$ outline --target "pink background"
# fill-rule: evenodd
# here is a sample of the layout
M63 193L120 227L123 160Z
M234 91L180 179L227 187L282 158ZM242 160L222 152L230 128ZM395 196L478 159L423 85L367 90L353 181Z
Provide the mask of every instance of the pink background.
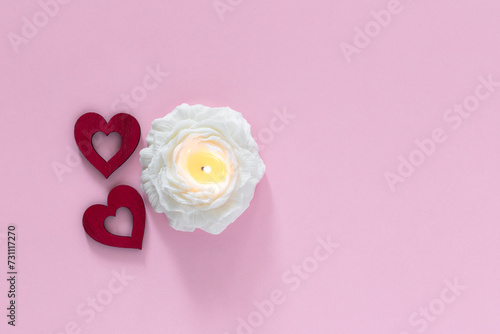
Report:
M336 1L233 0L233 10L219 17L211 0L155 1L110 0L97 2L73 1L62 6L52 19L15 52L7 34L21 34L24 16L30 20L41 8L37 1L5 1L0 3L1 173L0 273L5 277L7 225L17 225L18 308L16 329L7 325L7 281L1 279L1 333L62 333L74 321L83 333L238 333L238 317L245 319L256 310L254 303L269 298L273 290L282 290L286 298L262 324L246 333L336 333L341 334L460 333L498 334L500 327L500 93L499 87L456 129L442 118L446 111L474 92L480 75L500 81L500 2L493 0L401 1L399 14L348 63L340 48L342 42L353 44L355 27L362 28L373 19L369 11L387 8L388 0ZM105 247L87 237L80 223L84 210L94 203L105 203L109 190L121 183L139 189L139 156L152 120L163 116L182 102L231 107L241 112L252 126L253 135L268 133L277 109L296 115L281 131L275 131L260 154L268 168L249 209L221 235L178 232L170 228L164 215L155 213L146 199L147 217L143 251ZM141 85L149 67L171 73L129 112L138 119L142 130L140 145L129 160L106 181L85 159L58 179L53 164L67 165L68 148L74 151L73 124L86 111L97 111L108 120L114 113L112 102ZM414 141L429 138L435 128L443 128L448 138L392 193L383 175L387 172L396 173L400 155L408 157L417 147ZM341 246L293 291L281 278L289 269L314 255L317 239L329 236ZM77 313L78 306L106 290L115 270L136 276L90 321ZM438 307L445 282L456 280L467 288L423 325L410 324L409 317L431 306Z

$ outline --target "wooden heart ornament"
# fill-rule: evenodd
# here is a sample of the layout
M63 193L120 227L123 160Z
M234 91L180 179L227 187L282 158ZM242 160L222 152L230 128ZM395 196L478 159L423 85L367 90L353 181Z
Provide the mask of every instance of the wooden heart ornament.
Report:
M108 123L101 115L94 113L86 113L79 118L75 124L74 132L74 136L78 147L88 161L107 178L129 158L135 150L140 140L140 126L137 120L131 115L124 113L120 113L113 116ZM107 136L112 132L116 132L120 134L122 138L122 143L120 148L116 154L106 162L97 152L92 143L92 136L98 132L102 132Z
M87 234L96 241L103 244L114 247L142 249L142 244L145 227L145 207L141 195L133 188L126 185L119 185L111 190L108 196L108 206L97 204L90 207L86 210L83 216L83 226ZM131 236L118 236L107 231L104 224L106 218L110 216L115 216L117 209L122 207L129 209L133 217L133 226Z

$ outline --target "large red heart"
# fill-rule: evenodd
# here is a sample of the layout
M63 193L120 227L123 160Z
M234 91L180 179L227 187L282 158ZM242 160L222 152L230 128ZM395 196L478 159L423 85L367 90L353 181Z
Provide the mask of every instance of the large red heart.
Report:
M111 190L108 196L108 206L97 204L90 207L86 210L83 216L83 226L87 234L96 241L109 246L124 248L131 248L142 249L142 243L145 226L145 207L141 195L133 188L126 185L119 185ZM133 227L131 236L118 236L107 231L104 224L105 219L110 216L115 216L118 208L125 207L131 211L133 218Z
M79 118L75 124L74 134L77 145L82 153L89 162L107 178L129 158L136 148L140 139L140 125L134 117L125 113L120 113L113 116L108 123L101 115L95 113L86 113ZM116 132L120 134L122 138L122 145L116 154L110 159L106 161L97 153L92 143L92 136L98 132L102 132L107 135L112 132Z

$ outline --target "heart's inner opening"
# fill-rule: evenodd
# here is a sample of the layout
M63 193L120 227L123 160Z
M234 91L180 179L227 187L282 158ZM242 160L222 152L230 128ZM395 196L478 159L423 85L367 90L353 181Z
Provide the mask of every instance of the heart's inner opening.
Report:
M122 144L122 139L121 135L117 132L112 132L106 135L102 132L96 132L92 137L92 145L97 153L106 161L109 161L119 150Z
M105 218L104 225L105 228L109 233L120 236L125 236L129 237L132 235L133 223L133 217L131 211L127 208L121 207L116 210L115 216L109 216Z

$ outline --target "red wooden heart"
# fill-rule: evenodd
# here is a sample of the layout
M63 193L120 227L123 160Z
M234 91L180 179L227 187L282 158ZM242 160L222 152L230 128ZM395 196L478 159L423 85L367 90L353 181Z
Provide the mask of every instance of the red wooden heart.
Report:
M86 210L83 216L83 226L87 234L96 241L109 246L124 248L131 248L142 249L142 243L145 226L145 207L141 195L133 188L126 185L119 185L111 190L108 196L108 206L97 204L90 207ZM118 208L125 207L131 211L133 218L133 227L131 236L118 236L107 231L104 224L106 218L110 216L115 216Z
M77 145L82 153L89 162L107 178L127 160L132 154L138 145L140 138L140 125L134 117L125 113L120 113L113 116L108 123L101 115L94 113L86 113L79 118L75 124L74 135ZM122 145L116 154L110 159L106 161L97 153L92 143L92 136L98 132L102 132L106 135L112 132L116 132L120 134L122 138Z

